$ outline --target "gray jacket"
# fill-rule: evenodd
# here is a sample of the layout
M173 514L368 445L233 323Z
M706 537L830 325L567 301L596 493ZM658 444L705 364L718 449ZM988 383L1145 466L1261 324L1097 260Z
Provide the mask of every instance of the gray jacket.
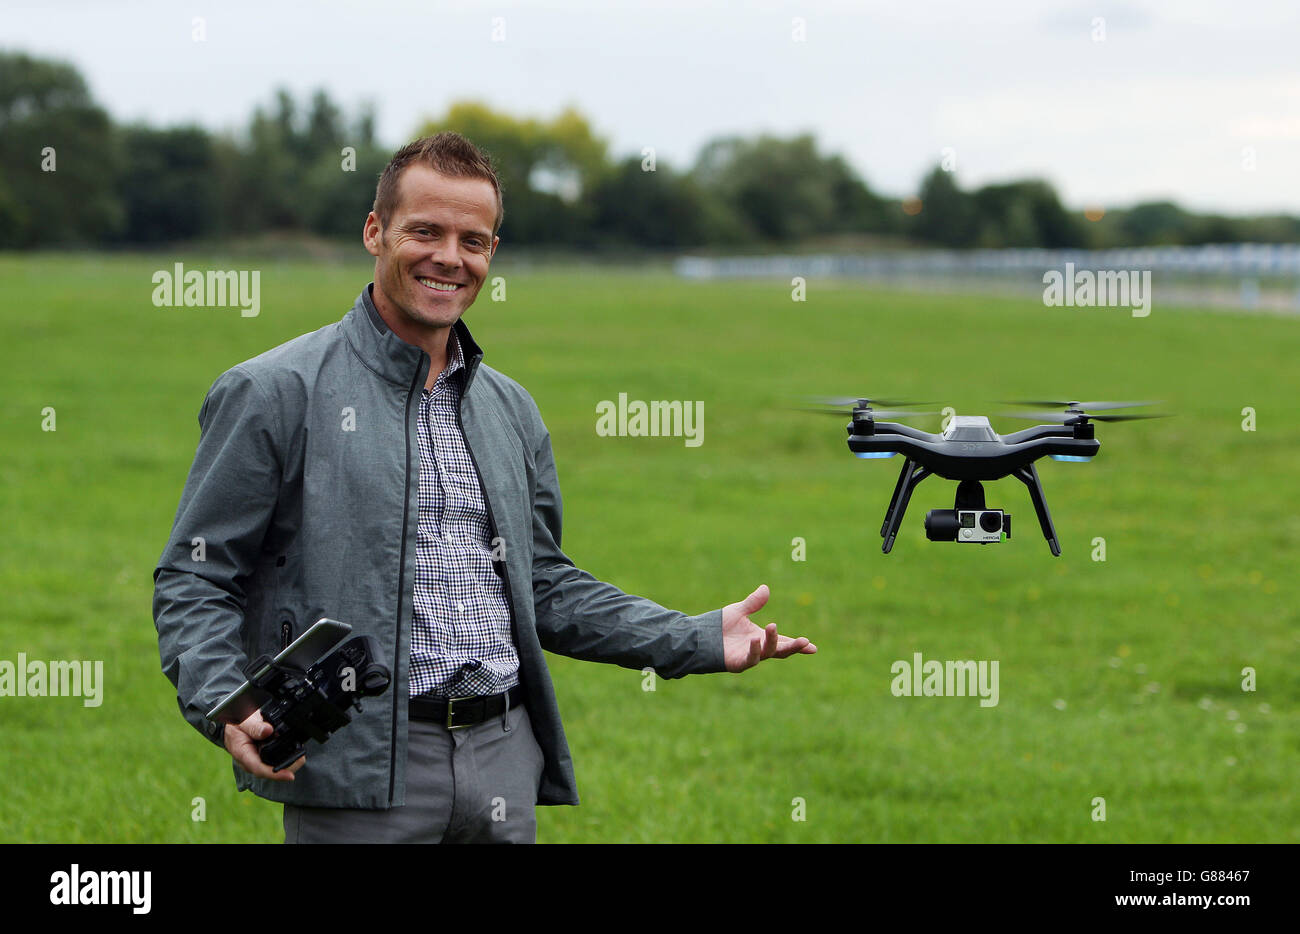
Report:
M212 385L199 412L201 435L169 539L155 572L154 612L163 670L175 687L184 717L213 742L221 744L221 728L205 719L206 712L242 682L246 660L277 651L322 616L338 619L379 640L394 675L388 694L364 702L364 710L324 745L309 744L306 765L291 783L256 779L235 764L236 784L265 798L305 806L387 808L404 804L409 656L418 512L419 459L416 438L419 395L428 374L429 355L393 335L375 310L368 286L342 320L288 342L224 372ZM539 804L578 804L574 773L543 651L634 668L652 667L664 678L724 670L720 608L692 617L626 593L574 566L561 549L561 499L548 431L532 398L519 384L481 362L483 353L462 320L454 325L467 363L460 412L465 441L479 472L493 532L504 544L503 574L530 718L546 761L538 793Z

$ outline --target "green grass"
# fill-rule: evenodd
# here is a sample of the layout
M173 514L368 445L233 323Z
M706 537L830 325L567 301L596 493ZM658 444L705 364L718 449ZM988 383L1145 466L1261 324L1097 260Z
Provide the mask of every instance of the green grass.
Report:
M638 672L553 657L551 667L577 768L582 807L539 809L540 841L1300 841L1294 782L1300 767L1300 629L1294 588L1300 320L1163 308L1139 320L1122 310L1049 309L1032 300L888 293L813 280L803 304L778 283L684 283L664 274L575 268L510 271L506 303L481 299L465 318L493 364L530 388L551 430L565 498L565 548L576 563L625 589L694 614L738 600L763 581L774 596L760 616L819 643L819 655L766 664L741 676L692 677L645 692ZM235 792L228 759L184 724L159 665L150 609L152 577L197 439L197 410L212 379L230 365L342 316L369 277L367 264L268 263L262 267L262 313L152 307L150 275L178 257L0 256L0 593L0 657L104 659L104 705L85 709L78 698L0 698L0 741L8 782L0 803L0 841L279 841L279 806ZM924 510L951 506L953 485L933 478L919 487L893 554L881 555L877 531L899 464L850 458L840 424L790 411L789 402L808 392L894 394L941 401L969 413L996 411L985 399L1043 396L1165 399L1180 418L1100 427L1102 454L1090 465L1041 462L1040 471L1065 553L1052 559L1020 483L988 484L988 502L1014 513L1014 539L977 550L925 542ZM986 709L970 698L894 698L889 665L916 652L928 659L999 659L1001 704ZM704 400L704 445L688 449L679 438L598 438L595 405L622 392L634 399ZM1242 407L1257 409L1258 431L1241 431ZM42 407L57 409L57 432L41 431ZM1107 822L1089 819L1095 796L1106 798ZM187 265L231 266L220 256L184 258ZM1240 689L1245 666L1257 669L1257 692ZM1105 537L1107 561L1091 561L1093 537ZM207 821L190 820L194 797L206 800ZM793 538L806 539L807 561L791 560ZM793 798L805 800L806 821L791 820Z

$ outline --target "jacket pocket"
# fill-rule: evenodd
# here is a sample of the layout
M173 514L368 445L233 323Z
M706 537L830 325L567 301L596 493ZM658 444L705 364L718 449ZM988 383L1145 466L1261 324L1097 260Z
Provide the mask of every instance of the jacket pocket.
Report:
M303 555L300 550L276 556L274 570L274 594L271 638L274 644L273 655L287 647L306 629L302 616L303 610L302 576Z
M298 605L300 596L301 554L289 554L271 552L262 555L255 572L247 584L247 599L243 632L243 646L249 662L263 654L274 656L301 634L301 610Z

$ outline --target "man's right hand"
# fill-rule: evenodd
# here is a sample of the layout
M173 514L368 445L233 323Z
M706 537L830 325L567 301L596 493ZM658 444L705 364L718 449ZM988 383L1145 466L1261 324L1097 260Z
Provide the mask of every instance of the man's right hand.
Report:
M305 763L305 755L285 769L275 772L261 760L256 742L269 737L274 730L262 717L259 711L254 711L248 718L237 726L227 724L224 729L223 740L225 746L240 767L254 776L279 781L294 781L294 775Z

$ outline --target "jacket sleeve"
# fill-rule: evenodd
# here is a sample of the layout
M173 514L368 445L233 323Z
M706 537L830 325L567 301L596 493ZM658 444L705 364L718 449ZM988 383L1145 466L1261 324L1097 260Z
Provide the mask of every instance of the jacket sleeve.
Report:
M634 669L653 668L658 676L669 680L689 674L725 671L720 608L694 617L665 608L646 598L630 595L576 567L561 549L562 502L549 434L542 428L542 441L535 452L536 478L533 524L533 586L537 633L543 649L583 660L607 662Z
M255 567L279 494L281 475L275 414L252 374L238 366L221 375L208 392L199 415L200 441L184 488L169 541L154 573L153 610L163 671L176 688L178 703L186 720L216 745L222 745L223 726L207 721L205 713L245 680L241 672L246 660L240 637L246 603L244 586Z

